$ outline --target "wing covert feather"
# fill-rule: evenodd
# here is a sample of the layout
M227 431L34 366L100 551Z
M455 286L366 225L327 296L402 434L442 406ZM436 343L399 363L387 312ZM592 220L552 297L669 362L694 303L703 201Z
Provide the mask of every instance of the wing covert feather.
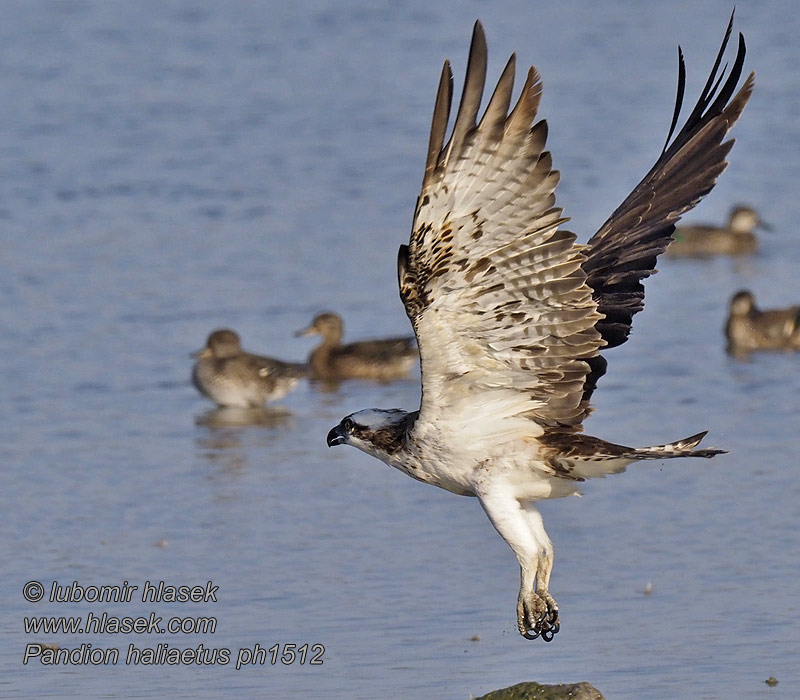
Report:
M589 398L607 365L599 349L620 344L629 335L632 316L643 307L642 279L653 273L657 257L668 245L676 220L714 186L733 142L723 140L753 92L752 73L732 99L742 71L745 49L741 35L736 59L727 80L716 76L731 29L731 23L706 86L687 120L672 141L682 102L685 68L680 54L678 98L667 142L656 164L585 246L575 245L576 236L560 227L567 220L556 205L555 191L560 176L546 147L547 123L536 120L542 87L538 72L531 66L517 101L510 112L516 63L512 54L479 122L478 117L486 76L487 48L482 26L476 21L462 96L450 139L445 143L453 93L451 65L445 61L437 94L422 189L418 199L409 244L401 246L398 257L400 294L419 341L423 384L420 418L435 420L437 414L466 419L482 401L504 406L505 415L575 430L590 411Z
M565 221L555 203L555 190L559 176L545 147L548 129L544 121L535 123L541 92L540 75L531 67L514 108L509 113L515 68L514 55L508 61L479 124L477 120L486 74L486 44L481 25L476 22L464 90L450 141L434 157L434 145L443 143L442 125L447 123L449 101L437 96L427 165L409 246L401 246L398 263L401 294L419 341L423 372L423 413L458 401L467 395L496 390L516 392L518 412L545 424L574 423L588 365L579 358L595 355L602 341L594 327L599 317L581 265L584 259L573 234L558 228ZM438 95L446 94L450 69L443 71ZM430 395L435 395L436 408L425 403Z
M753 91L755 75L751 72L733 98L742 73L746 50L743 36L739 34L736 58L726 79L724 72L717 75L732 29L733 12L712 70L697 102L679 133L670 141L681 107L685 77L683 53L679 50L679 80L674 117L668 138L661 155L649 172L588 242L584 269L603 318L596 326L608 348L623 344L630 334L633 316L644 307L644 291L642 280L654 273L657 258L671 242L676 222L714 188L717 179L727 166L726 160L735 140L723 141L741 114ZM606 362L591 361L592 370L587 380L583 403L587 406L599 378L605 373Z

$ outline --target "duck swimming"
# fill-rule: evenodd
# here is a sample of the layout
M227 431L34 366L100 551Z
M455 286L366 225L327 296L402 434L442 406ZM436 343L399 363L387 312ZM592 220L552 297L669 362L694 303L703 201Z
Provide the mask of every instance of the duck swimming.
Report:
M762 311L757 308L753 294L748 290L741 290L731 297L729 314L725 328L725 333L728 342L727 351L732 354L742 354L757 350L800 350L800 305L785 308Z
M754 253L758 247L758 240L754 232L755 229L770 230L770 226L763 222L756 210L748 206L738 205L731 210L727 224L723 226L718 226L702 224L677 227L673 235L674 241L667 247L666 254L672 257L709 257L719 255L746 255Z
M295 387L301 378L307 376L307 366L300 364L290 363L242 351L239 335L231 329L218 329L210 334L203 349L192 354L197 360L193 368L192 381L199 392L221 406L242 407L258 407L269 401L280 399Z
M340 316L330 311L316 315L310 325L296 332L295 336L322 335L322 341L310 354L308 362L311 378L329 382L355 378L383 381L390 381L407 377L419 355L416 340L413 336L359 341L346 344L341 343L343 335L343 322Z

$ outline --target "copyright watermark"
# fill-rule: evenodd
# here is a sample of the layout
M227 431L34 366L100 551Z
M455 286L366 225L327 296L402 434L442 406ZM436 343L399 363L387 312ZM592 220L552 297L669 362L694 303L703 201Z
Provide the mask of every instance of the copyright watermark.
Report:
M33 642L27 644L23 656L23 666L36 661L43 665L164 665L234 665L236 670L254 666L322 665L325 646L317 643L278 643L233 649L225 647L211 647L201 644L187 648L175 647L163 642L148 647L132 643L122 651L117 647L97 647L85 642L68 648L55 644ZM125 581L112 585L82 585L77 580L65 585L54 580L49 587L36 580L29 580L22 588L23 598L30 603L153 604L217 604L219 587L211 581L196 585L173 585L163 581L146 581L140 586ZM217 630L217 617L202 615L175 616L165 619L154 611L138 616L114 615L106 611L93 610L84 615L70 617L53 615L25 616L23 621L24 633L31 635L105 635L128 634L153 635L213 635Z
M23 596L27 601L32 603L41 601L45 594L45 588L41 582L33 580L27 582L23 587Z

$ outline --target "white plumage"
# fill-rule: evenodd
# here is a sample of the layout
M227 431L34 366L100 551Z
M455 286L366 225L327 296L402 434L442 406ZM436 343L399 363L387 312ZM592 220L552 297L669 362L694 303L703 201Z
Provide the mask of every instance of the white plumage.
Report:
M409 246L401 246L398 261L400 292L420 346L423 398L418 412L369 410L351 414L328 433L328 445L349 443L417 479L461 495L476 496L496 529L517 555L522 573L516 620L523 636L551 640L560 627L557 604L548 590L554 551L534 502L574 494L584 479L621 471L632 461L686 456L713 457L720 450L694 450L704 433L667 445L637 449L614 444L582 434L581 423L590 411L590 397L606 365L599 351L626 341L633 315L643 307L642 279L653 272L657 257L668 245L676 220L715 185L733 141L722 142L752 92L752 74L734 97L746 50L740 34L738 54L726 81L715 78L731 29L730 23L712 74L687 122L670 143L681 104L684 69L681 56L678 101L668 144L655 166L585 246L575 245L575 235L560 228L565 221L554 201L559 176L545 147L547 123L535 121L541 90L538 73L531 67L515 107L509 111L516 63L512 55L482 116L477 120L486 75L486 44L481 24L476 22L462 97L449 141L445 142L452 92L450 65L445 62L435 106L426 167Z

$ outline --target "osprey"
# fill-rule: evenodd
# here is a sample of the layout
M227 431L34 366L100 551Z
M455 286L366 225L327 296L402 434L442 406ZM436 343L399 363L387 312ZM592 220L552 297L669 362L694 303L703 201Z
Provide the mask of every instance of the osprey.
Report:
M673 139L684 92L685 70L681 49L676 104L666 144L654 166L586 245L575 245L576 236L560 227L565 221L553 193L560 178L545 147L547 122L535 121L542 87L537 70L531 66L515 106L509 112L516 60L512 54L478 123L477 119L486 76L487 48L481 23L475 24L462 96L450 138L445 144L452 94L452 72L445 61L436 99L422 189L417 202L409 245L401 245L398 260L400 294L418 341L421 356L422 396L419 411L369 409L346 416L327 436L328 445L350 444L419 480L461 495L477 497L494 527L517 555L521 572L516 622L523 637L551 640L560 628L558 606L548 590L554 551L534 502L576 494L578 482L619 472L636 460L716 456L722 450L695 448L706 433L656 447L630 448L583 434L581 424L591 410L590 398L607 365L600 351L626 342L634 314L643 309L643 279L654 273L657 256L666 249L678 219L712 189L734 141L723 141L751 95L755 77L751 73L734 97L745 57L745 41L740 33L737 54L727 79L717 72L732 29L732 16L713 69L694 109Z

